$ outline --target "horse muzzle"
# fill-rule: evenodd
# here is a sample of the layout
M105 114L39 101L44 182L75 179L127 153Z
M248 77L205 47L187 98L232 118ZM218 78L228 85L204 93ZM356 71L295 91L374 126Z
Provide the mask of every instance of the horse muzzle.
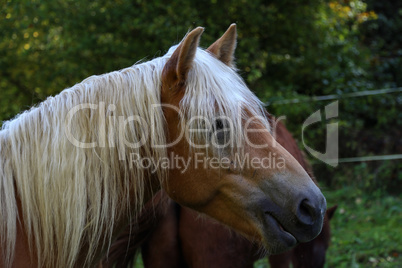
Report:
M260 199L259 204L259 213L258 217L262 223L263 227L263 231L264 243L270 254L274 254L282 252L294 247L298 243L312 241L321 231L323 224L326 208L326 200L320 192L313 191L309 193L301 195L292 202L275 202L271 198L267 197Z

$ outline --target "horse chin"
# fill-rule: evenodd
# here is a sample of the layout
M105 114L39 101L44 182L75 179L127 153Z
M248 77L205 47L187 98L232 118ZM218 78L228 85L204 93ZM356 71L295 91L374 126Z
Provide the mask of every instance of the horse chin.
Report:
M291 221L293 220L284 214L282 210L275 206L273 202L267 198L263 198L258 201L254 211L256 211L255 217L254 219L260 223L258 225L260 229L259 233L261 234L261 243L264 247L269 255L274 254L278 254L286 251L296 246L299 242L296 235L290 230L288 228L286 224L283 224L287 221Z
M267 213L263 220L264 231L263 240L263 244L266 249L270 255L273 254L278 254L282 252L286 251L292 248L298 244L297 240L290 232L286 231L277 219L271 214Z

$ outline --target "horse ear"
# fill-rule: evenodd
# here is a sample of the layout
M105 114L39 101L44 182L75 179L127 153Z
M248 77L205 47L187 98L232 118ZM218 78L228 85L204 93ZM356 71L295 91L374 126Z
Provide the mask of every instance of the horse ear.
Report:
M326 210L328 211L326 212L329 220L331 220L338 206L339 205L336 205L332 207Z
M217 58L227 65L230 66L234 66L234 53L236 46L237 41L237 37L236 24L233 23L223 35L223 36L213 43L207 50L214 54Z
M204 30L204 27L197 27L185 36L181 43L176 49L166 64L163 70L164 74L168 76L170 81L180 82L181 81L185 81L188 73L192 66L195 56L197 48L199 44L200 37Z

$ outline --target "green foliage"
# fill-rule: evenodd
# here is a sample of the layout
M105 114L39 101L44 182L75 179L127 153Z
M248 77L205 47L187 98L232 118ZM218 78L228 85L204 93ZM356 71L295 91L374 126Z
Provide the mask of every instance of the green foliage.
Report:
M402 45L400 38L390 38L389 32L396 34L397 29L401 29L400 4L393 6L386 2L368 1L368 6L363 1L334 1L322 6L314 25L319 41L317 46L306 50L301 61L296 60L290 64L297 67L292 74L297 78L289 84L277 86L282 87L280 95L270 99L274 101L279 99L301 99L306 95L342 94L380 88L400 86L401 73L399 49ZM339 150L341 158L377 155L397 154L401 144L400 140L402 121L400 92L387 95L381 95L339 100L339 109L340 143ZM397 161L364 163L342 164L336 169L324 165L313 159L315 173L320 180L333 187L341 187L345 185L358 185L368 192L376 191L380 189L384 191L399 192L395 186L401 183L400 172L401 166ZM287 115L287 125L299 140L302 135L300 125L311 113L324 107L330 102L309 102L297 104L272 105L268 108L275 114ZM320 151L325 151L326 121L309 128L304 134L306 144ZM378 25L385 25L381 21L386 19L388 27L382 32L378 32ZM395 55L389 60L381 59L379 54ZM364 183L358 182L356 178L363 178ZM377 14L377 10L384 13ZM374 40L370 44L368 40Z
M371 70L374 74L375 82L381 85L384 84L390 87L398 86L402 86L402 77L401 73L402 67L402 38L400 34L400 30L402 27L402 1L382 1L366 0L368 7L368 11L377 13L378 19L364 22L361 28L361 33L364 44L368 46L373 53L371 61Z
M324 192L327 198L329 204L339 203L338 209L334 217L331 222L332 232L331 244L328 253L327 263L328 267L397 267L402 260L401 256L402 248L402 236L400 224L402 220L402 207L400 206L401 198L389 196L384 197L369 195L363 193L355 188L344 188L346 189L329 192Z
M188 29L202 24L207 29L202 39L202 46L208 46L233 22L237 22L239 29L239 41L237 53L238 65L247 83L262 96L274 96L286 86L298 85L295 81L306 75L297 72L309 65L303 58L309 55L309 59L314 58L313 51L321 44L320 33L314 31L317 15L326 4L320 0L296 1L222 1L218 5L216 1L204 1L200 2L178 1L168 5L160 1L78 1L59 0L55 1L39 1L23 0L18 2L8 1L2 9L2 15L6 18L0 26L4 38L0 41L0 73L4 80L0 86L2 91L14 92L12 96L27 95L19 106L30 105L75 83L92 74L98 74L128 66L141 59L160 55L173 44L179 42ZM8 101L3 101L4 112L9 111L16 112L10 106ZM0 119L8 118L10 114L0 113ZM289 80L283 77L294 77ZM301 64L294 65L295 61Z

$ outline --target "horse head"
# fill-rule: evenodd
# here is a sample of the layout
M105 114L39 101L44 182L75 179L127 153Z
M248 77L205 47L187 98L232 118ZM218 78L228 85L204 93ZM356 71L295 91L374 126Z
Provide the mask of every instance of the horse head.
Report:
M163 185L169 196L180 204L189 207L212 217L252 239L261 242L270 254L287 250L300 242L310 241L320 233L326 209L326 201L320 190L302 167L272 136L270 126L261 103L247 87L234 68L234 52L236 45L236 27L233 23L223 36L205 50L198 48L200 37L204 30L201 26L188 33L179 45L171 48L168 53L169 58L166 63L162 73L161 104L166 121L167 153L176 165L170 167L169 174Z

